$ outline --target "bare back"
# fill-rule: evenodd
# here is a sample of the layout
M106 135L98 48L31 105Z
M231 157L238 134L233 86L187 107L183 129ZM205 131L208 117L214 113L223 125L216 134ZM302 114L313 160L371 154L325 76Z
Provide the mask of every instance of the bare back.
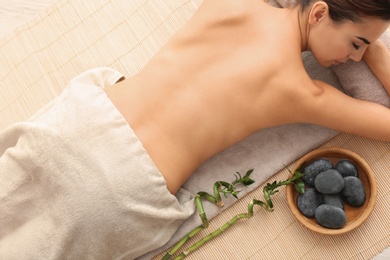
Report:
M315 96L321 89L317 88L310 79L304 69L301 57L301 42L296 10L278 9L257 0L234 1L206 0L191 19L157 54L137 75L106 89L108 95L129 123L167 181L168 188L173 194L203 162L217 153L238 142L260 129L288 123L300 122L305 111L305 102L299 102Z

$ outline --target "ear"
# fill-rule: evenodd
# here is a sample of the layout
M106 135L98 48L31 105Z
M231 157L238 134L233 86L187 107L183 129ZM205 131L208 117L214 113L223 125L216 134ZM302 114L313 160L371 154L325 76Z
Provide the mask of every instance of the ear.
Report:
M316 25L320 23L325 19L329 17L329 8L327 4L326 3L322 1L318 1L313 4L311 10L310 9L308 20L309 24L314 25Z

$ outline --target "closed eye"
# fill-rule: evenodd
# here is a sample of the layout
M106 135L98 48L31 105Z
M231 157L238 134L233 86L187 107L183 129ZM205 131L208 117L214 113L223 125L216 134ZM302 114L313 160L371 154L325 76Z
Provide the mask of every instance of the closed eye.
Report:
M352 43L353 47L357 50L359 50L359 48L362 47L354 43Z

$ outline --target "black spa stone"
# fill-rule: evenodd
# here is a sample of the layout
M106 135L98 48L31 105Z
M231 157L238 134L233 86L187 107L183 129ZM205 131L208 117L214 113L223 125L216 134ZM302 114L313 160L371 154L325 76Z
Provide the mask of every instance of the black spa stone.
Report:
M338 171L334 169L330 169L320 173L315 179L314 185L318 192L319 192L323 194L334 194L338 193L342 191L345 185L345 183L344 179Z
M332 205L338 207L342 209L344 209L343 200L342 201L341 197L339 193L337 194L324 194L322 195L323 203L325 204Z
M362 206L365 200L365 192L364 187L360 179L352 176L349 176L344 178L345 182L345 186L342 192L342 196L343 200L349 204L354 207L357 207Z
M314 161L307 165L303 168L302 172L304 175L302 178L305 183L309 186L314 187L314 181L318 174L326 170L333 168L331 161L325 158L321 158Z
M343 227L346 223L346 215L344 211L341 208L334 206L326 204L322 204L316 209L315 213L315 217L317 221L320 225L325 227L327 228L338 229Z
M316 208L322 203L322 199L321 194L320 194L313 188L307 188L304 193L299 195L297 198L297 206L300 212L305 216L309 218L314 218Z
M345 159L344 159L342 160L341 160L336 164L335 169L344 177L350 176L359 177L358 170L356 166L350 161Z

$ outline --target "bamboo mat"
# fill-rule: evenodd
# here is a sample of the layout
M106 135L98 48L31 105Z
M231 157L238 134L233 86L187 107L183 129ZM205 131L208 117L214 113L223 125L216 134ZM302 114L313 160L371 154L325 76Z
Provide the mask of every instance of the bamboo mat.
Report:
M337 236L328 236L317 234L308 230L295 220L287 205L285 188L280 188L280 193L274 196L274 212L268 212L256 207L253 218L240 220L235 226L229 229L200 249L189 255L186 259L290 259L305 259L309 260L316 259L347 259L356 260L369 259L375 256L390 245L390 143L371 140L347 134L340 134L320 147L339 147L351 150L362 156L374 171L377 179L378 191L377 200L374 210L367 220L358 228L348 233ZM237 214L246 212L248 203L253 198L262 198L262 192L263 184L256 189L242 198L218 216L211 220L209 228L194 237L192 242L196 241L224 224ZM292 169L294 162L272 177L269 181L286 179L289 174L288 169ZM389 259L387 254L382 257L378 255L377 260ZM153 259L161 259L164 254L162 253ZM187 246L192 245L188 242Z
M137 72L158 50L165 42L194 12L201 1L179 0L82 0L59 0L35 18L0 40L0 130L12 123L27 119L41 107L54 98L65 88L69 79L88 69L103 66L112 67L129 76ZM353 150L365 158L377 174L378 186L378 199L374 212L362 227L348 234L335 237L327 237L311 233L294 220L287 207L284 188L275 198L275 212L267 213L257 209L253 218L243 221L189 257L189 259L368 259L377 254L390 245L389 198L389 178L390 160L389 143L373 141L345 134L341 134L323 146L337 146ZM234 215L245 211L249 200L253 197L261 197L261 186L212 220L208 230L213 230L227 221ZM285 169L274 176L272 180L285 179L289 172Z
M11 33L14 28L21 25L26 22L34 18L38 13L52 4L55 0L0 0L0 36L4 35L8 33Z
M0 40L0 130L12 123L28 118L44 105L57 96L66 86L68 81L79 73L92 68L103 66L113 67L125 75L130 76L137 72L158 50L179 27L188 20L200 3L200 1L177 0L156 0L152 1L142 0L87 0L83 1L73 0L60 0L44 11L36 18Z

